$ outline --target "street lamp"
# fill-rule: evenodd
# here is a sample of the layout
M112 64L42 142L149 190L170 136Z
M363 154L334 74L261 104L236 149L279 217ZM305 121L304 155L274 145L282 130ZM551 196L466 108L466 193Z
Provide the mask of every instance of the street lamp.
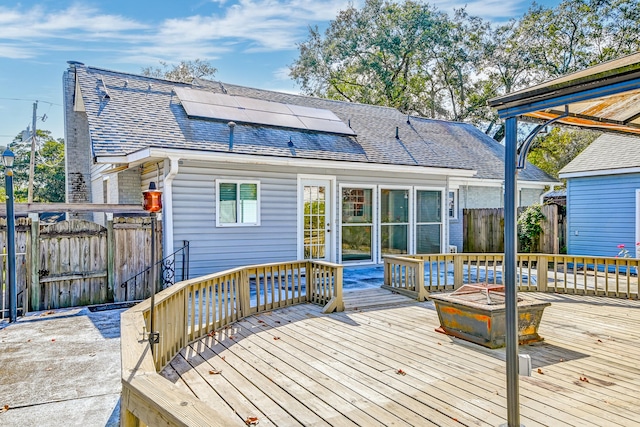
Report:
M8 266L7 279L9 290L9 323L17 321L17 298L16 275L15 227L14 204L13 177L13 167L15 156L13 152L7 147L2 154L2 161L5 171L6 206L7 220L7 246Z

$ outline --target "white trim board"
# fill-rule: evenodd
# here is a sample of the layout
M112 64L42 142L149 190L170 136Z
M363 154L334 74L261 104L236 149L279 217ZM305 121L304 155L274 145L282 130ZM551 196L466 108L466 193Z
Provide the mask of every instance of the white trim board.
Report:
M95 158L96 163L127 164L131 167L154 158L178 157L182 160L218 161L230 163L247 164L259 164L281 166L310 168L314 169L321 168L341 169L365 171L375 171L397 173L409 173L427 175L453 176L462 178L475 176L477 171L469 169L460 169L433 167L426 167L343 161L292 158L229 153L170 149L148 148L126 155L118 156L104 156Z

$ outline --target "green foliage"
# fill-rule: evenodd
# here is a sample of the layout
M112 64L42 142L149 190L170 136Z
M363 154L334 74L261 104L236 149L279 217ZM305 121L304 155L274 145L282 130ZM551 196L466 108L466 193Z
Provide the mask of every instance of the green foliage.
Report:
M559 171L565 166L599 136L599 133L592 131L554 128L545 137L540 137L528 155L528 161L554 177L558 178Z
M142 74L146 76L165 79L178 82L190 83L196 78L214 78L217 69L208 62L198 59L190 61L182 61L176 65L170 65L164 61L159 62L162 67L146 67L142 68Z
M539 239L542 232L542 228L541 223L545 218L541 211L542 207L540 204L535 204L526 208L518 217L518 237L520 250L523 252L532 253L537 251L539 246Z
M47 130L37 130L37 141L34 172L33 197L34 202L65 202L64 140L60 138L56 140L51 136L51 132ZM23 203L28 201L28 187L31 141L21 141L20 134L9 147L15 154L14 168L14 198L16 202ZM4 173L0 178L1 185L0 201L6 200Z
M487 99L515 91L569 72L640 50L640 0L565 0L553 8L533 4L522 17L505 23L493 25L460 9L451 16L426 3L412 0L367 0L360 9L352 5L340 12L323 34L316 28L310 28L307 40L298 46L299 56L290 67L290 76L298 82L305 93L315 96L394 107L408 114L466 122L486 126L486 131L500 141L504 135L503 125L494 112L486 106Z
M290 68L290 74L301 86L303 91L310 95L394 107L406 113L416 113L424 116L461 120L473 118L479 112L487 110L485 106L486 96L492 94L483 84L476 88L477 82L474 77L474 65L480 58L479 45L489 25L478 18L471 17L461 10L452 18L425 3L409 0L400 3L384 0L367 0L361 10L351 6L341 12L322 36L317 28L311 28L308 39L299 46L299 57Z

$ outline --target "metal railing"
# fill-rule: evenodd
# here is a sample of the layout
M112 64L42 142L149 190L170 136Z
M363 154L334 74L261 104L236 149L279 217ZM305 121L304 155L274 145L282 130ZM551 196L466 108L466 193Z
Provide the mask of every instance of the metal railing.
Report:
M183 241L183 246L155 264L160 270L159 278L161 282L160 289L165 289L177 282L189 279L189 241ZM148 283L151 278L151 265L141 272L121 283L120 287L124 289L125 301L136 299L142 299L134 290L142 290L144 296L149 297L148 292L144 292L149 289ZM130 295L130 289L134 289L133 295ZM179 271L178 277L175 273ZM158 285L154 289L158 290Z

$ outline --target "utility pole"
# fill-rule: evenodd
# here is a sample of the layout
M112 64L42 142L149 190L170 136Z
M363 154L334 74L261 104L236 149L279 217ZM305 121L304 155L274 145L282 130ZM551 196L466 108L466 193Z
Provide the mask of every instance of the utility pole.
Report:
M36 135L37 131L36 129L37 113L37 109L38 101L36 100L33 105L32 129L31 142L31 148L29 169L28 186L28 203L33 203L33 189L35 166Z

